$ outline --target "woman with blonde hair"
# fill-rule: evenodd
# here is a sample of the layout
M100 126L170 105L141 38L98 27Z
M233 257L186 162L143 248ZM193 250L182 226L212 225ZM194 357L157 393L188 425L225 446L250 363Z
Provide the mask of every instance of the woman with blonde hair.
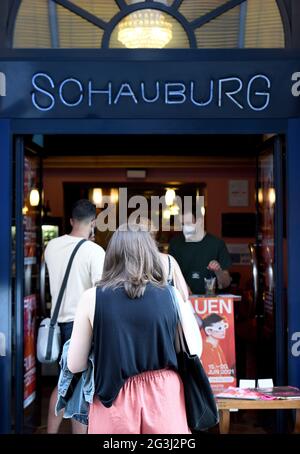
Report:
M95 386L94 399L89 411L88 433L117 434L186 434L190 433L187 423L184 397L183 384L177 372L177 362L175 344L178 321L178 311L174 306L157 247L147 228L139 224L127 224L119 227L110 240L106 253L102 278L97 287L86 291L80 300L74 324L68 355L68 369L74 373L81 372L87 368L89 353L92 345L94 354L94 382ZM182 324L190 325L186 338L191 354L199 354L200 334L193 314L183 300L179 292L175 289L177 300L182 307L180 316Z

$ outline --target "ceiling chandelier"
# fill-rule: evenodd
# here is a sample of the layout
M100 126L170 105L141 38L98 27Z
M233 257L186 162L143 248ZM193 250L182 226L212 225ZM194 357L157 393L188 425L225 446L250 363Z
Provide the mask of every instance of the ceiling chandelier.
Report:
M171 40L173 36L172 29L172 24L166 19L166 15L161 11L152 9L145 9L137 11L130 14L121 21L118 26L118 39L125 47L133 49L142 48L164 48Z

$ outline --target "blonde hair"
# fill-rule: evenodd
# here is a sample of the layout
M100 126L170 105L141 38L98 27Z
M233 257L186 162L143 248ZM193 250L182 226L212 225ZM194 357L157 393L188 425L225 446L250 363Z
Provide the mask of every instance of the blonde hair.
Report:
M123 286L127 294L132 299L141 297L144 293L147 283L151 283L159 287L166 285L166 277L162 265L158 249L154 240L151 236L148 226L143 222L139 224L135 223L122 224L113 235L110 241L106 252L102 278L98 284L104 289L109 288L115 289Z

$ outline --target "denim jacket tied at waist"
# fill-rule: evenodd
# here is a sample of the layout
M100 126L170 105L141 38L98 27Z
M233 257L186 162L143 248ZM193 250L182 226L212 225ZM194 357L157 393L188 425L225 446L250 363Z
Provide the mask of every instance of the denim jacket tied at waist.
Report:
M56 403L55 412L57 414L62 410L64 410L63 418L73 418L83 424L87 425L88 423L89 404L93 403L94 391L94 358L92 352L89 356L87 369L79 374L74 374L70 372L67 366L67 359L70 340L68 340L64 345L60 361L60 369L61 367L58 383L58 398Z

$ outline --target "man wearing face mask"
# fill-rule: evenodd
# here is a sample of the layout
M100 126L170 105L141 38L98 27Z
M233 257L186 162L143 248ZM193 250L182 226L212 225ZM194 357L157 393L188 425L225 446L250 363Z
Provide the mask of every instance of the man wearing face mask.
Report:
M222 290L228 287L232 281L228 270L231 265L231 261L230 256L224 241L208 233L204 229L204 216L199 216L196 221L195 213L185 213L182 217L183 228L183 232L171 240L169 250L169 254L173 256L177 261L179 265L192 294L205 294L205 279L216 277L217 285L217 290Z

